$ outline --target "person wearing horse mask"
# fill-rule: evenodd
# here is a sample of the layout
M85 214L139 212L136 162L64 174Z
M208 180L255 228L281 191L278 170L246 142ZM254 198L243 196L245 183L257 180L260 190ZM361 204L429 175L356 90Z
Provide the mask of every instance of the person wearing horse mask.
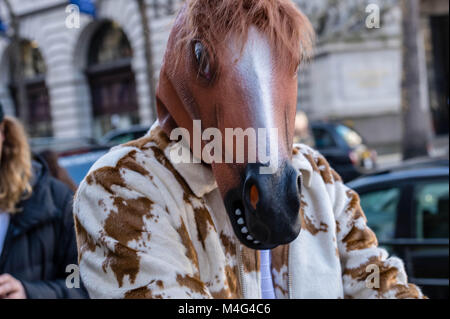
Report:
M161 72L157 96L158 120L143 138L115 148L95 164L76 194L74 211L82 278L92 298L423 298L420 289L408 283L403 263L397 258L389 258L386 251L379 248L374 233L368 228L357 194L345 186L338 175L318 152L304 145L293 145L297 97L297 68L311 53L314 37L312 28L307 18L288 0L186 0L178 16L170 37ZM232 134L230 144L230 130L247 132L242 143ZM245 155L238 156L240 144L244 144ZM266 130L270 134L258 134Z

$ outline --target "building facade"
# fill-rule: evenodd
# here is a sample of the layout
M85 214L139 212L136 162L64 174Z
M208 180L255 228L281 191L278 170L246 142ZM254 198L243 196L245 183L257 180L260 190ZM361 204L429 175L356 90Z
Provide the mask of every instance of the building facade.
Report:
M324 30L319 34L315 58L300 74L299 109L303 110L311 120L327 120L347 124L360 132L368 143L382 152L398 152L403 136L402 113L402 19L400 1L342 1L336 2L324 0L313 2L306 0L298 0L299 4L315 24L316 30ZM442 119L448 119L448 34L449 4L447 0L422 0L421 5L421 26L418 42L420 54L420 62L422 107L430 110L435 135L448 135L448 120L445 124ZM366 11L366 4L380 4L381 12L379 28L368 28L365 22L371 11ZM330 3L339 4L331 9ZM347 21L358 23L347 25ZM356 3L360 3L360 7L354 7Z
M20 117L27 112L29 134L34 137L51 136L59 138L84 138L99 137L111 129L128 127L134 124L150 125L155 120L154 93L168 36L177 10L183 0L92 0L96 7L96 16L81 13L79 21L71 16L74 12L69 0L9 0L19 23L20 50L11 44L11 33L0 37L0 101L9 113ZM358 130L372 146L394 147L400 143L402 136L401 105L402 56L401 51L401 11L396 0L382 0L392 5L383 16L380 29L357 28L363 33L343 32L345 36L333 34L326 39L320 35L314 60L300 74L299 109L304 110L312 120L330 120L346 123ZM423 55L422 76L423 106L432 109L434 125L437 133L448 133L448 123L443 123L442 118L448 118L448 47L448 0L428 0L422 2L423 19L424 25L420 36ZM354 18L344 15L352 9L341 5L354 2L341 1L332 11L327 0L294 0L313 21L318 32L324 29L340 30L341 25ZM11 24L4 0L0 0L0 21ZM365 7L356 8L356 16L361 22L366 18ZM343 17L329 16L320 20L314 16L335 11ZM18 100L25 95L28 109L20 110ZM148 21L148 31L144 26L143 7ZM324 25L313 20L327 21Z
M0 37L0 100L9 114L20 116L22 111L17 108L18 92L17 65L21 62L22 72L21 82L24 87L28 109L28 130L32 137L50 136L60 138L82 138L99 137L112 128L125 127L134 124L150 125L155 117L151 93L157 80L166 44L174 17L180 1L154 0L139 1L135 0L95 0L96 16L77 12L68 0L9 0L19 23L20 50L15 49L8 32ZM150 33L151 58L152 62L150 66L146 49L145 31L141 7L145 7ZM0 18L7 26L12 24L7 8L2 0L0 4ZM148 77L152 72L154 77L150 82Z

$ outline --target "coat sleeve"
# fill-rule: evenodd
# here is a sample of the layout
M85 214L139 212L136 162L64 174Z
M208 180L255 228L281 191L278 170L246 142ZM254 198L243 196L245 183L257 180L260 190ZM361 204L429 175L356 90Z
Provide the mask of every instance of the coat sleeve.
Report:
M77 265L77 252L72 211L73 195L71 191L64 185L56 181L52 180L52 192L57 207L60 211L60 217L55 223L56 242L55 247L55 258L54 262L55 268L55 279L42 281L22 281L28 299L81 299L89 297L81 281L79 287L69 288L66 282L67 276L70 274L65 272L68 265Z
M344 185L337 174L333 171L332 175L335 176L335 182L331 192L334 199L334 207L335 211L338 249L341 260L344 292L346 298L388 298L393 299L424 298L420 289L412 284L408 283L407 275L402 261L396 257L389 257L386 250L379 248L375 233L367 225L367 220L360 204L360 198L358 194Z
M140 173L128 169L102 168L91 173L82 184L75 198L74 210L81 276L91 298L120 298L143 299L168 298L184 299L189 298L212 298L206 286L200 279L197 256L181 212L177 205L169 199L167 192L162 193L153 183L156 177L144 176L140 165L129 158L120 162L128 161L127 168L139 169ZM126 176L134 176L128 180Z

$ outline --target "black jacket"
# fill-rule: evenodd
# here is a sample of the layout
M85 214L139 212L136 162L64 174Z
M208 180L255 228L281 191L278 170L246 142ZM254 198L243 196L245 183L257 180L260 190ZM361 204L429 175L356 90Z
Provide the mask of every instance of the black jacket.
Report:
M38 298L52 299L61 298L84 298L88 296L81 283L81 288L67 288L66 279L69 274L66 270L67 265L77 265L77 252L72 210L72 201L73 195L69 188L49 175L48 169L41 159L37 158L33 163L33 192L30 198L17 205L23 210L11 216L9 227L6 236L3 251L0 257L0 274L7 273L20 280L26 291L27 297L31 299Z

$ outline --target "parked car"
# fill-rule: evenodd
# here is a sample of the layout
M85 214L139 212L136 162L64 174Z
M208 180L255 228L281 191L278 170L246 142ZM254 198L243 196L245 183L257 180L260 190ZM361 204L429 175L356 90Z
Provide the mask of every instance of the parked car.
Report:
M127 129L122 129L110 131L99 140L99 144L105 146L113 146L123 144L128 142L134 140L138 139L142 137L149 131L150 127L146 126L137 125L131 127Z
M423 288L424 293L431 298L448 298L449 279L449 173L448 159L424 160L408 162L401 167L389 169L355 180L347 185L360 194L362 207L368 219L368 224L378 236L379 244L404 260L406 268L412 282Z
M339 173L345 182L350 181L360 176L376 169L377 163L377 154L375 150L371 150L365 145L362 137L355 131L345 125L326 122L313 122L311 125L311 130L314 138L315 148L323 154L329 162L332 167Z
M30 140L30 145L33 153L38 154L44 151L50 151L55 153L58 158L58 164L67 170L73 181L78 185L87 174L92 165L102 156L108 152L109 147L98 145L94 139L77 139L55 138L34 138Z
M63 153L59 155L59 165L67 170L70 176L78 186L88 173L90 169L95 163L99 159L109 151L109 148L101 147L94 147L94 148L80 152Z
M30 138L30 147L34 153L40 153L41 151L48 150L58 153L67 152L72 150L79 151L83 149L88 149L93 147L97 145L96 140L89 138L63 138L47 137L42 138Z

